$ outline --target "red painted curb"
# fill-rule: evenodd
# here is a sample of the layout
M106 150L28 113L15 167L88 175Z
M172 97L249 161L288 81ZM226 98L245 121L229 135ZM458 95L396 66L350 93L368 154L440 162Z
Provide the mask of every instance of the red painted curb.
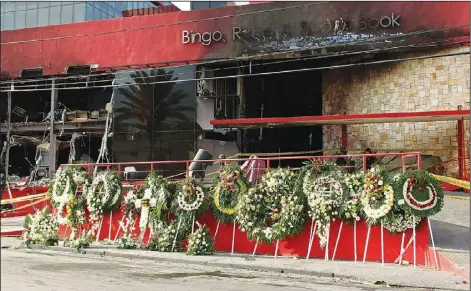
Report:
M470 274L463 270L456 264L450 259L443 254L438 250L436 252L438 264L438 270L446 272L453 273L463 278L466 282L469 280ZM427 254L426 252L425 265L426 267L436 269L437 267L435 263L434 251L431 247L428 252Z
M15 231L10 231L2 232L1 231L0 236L5 237L20 237L22 236L22 232L24 231L20 230L17 230Z
M34 214L36 212L34 211L14 211L16 212L4 213L0 214L0 217L3 218L8 218L15 217L26 216L30 214Z

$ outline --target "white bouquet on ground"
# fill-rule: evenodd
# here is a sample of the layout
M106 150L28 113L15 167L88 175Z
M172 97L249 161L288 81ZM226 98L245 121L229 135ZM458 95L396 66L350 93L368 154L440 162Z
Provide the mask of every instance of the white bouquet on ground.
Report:
M213 238L210 236L209 229L204 225L198 223L198 229L193 233L189 235L188 242L187 255L212 255L215 251Z
M169 252L173 252L171 251L177 252L183 250L183 241L185 237L186 230L187 226L178 228L178 226L174 221L166 227L161 228L157 233L155 233L149 246L150 251Z
M135 239L130 235L125 235L119 239L118 242L118 246L117 244L118 249L136 249L138 245L137 240Z
M91 231L84 231L80 237L70 242L70 243L69 247L72 248L80 249L84 248L88 248L91 244L93 240L92 238Z
M50 208L46 207L42 210L38 211L33 215L28 215L25 219L23 237L27 245L32 243L46 246L50 246L54 245L58 242L59 236L58 237L59 224L56 217L51 214L49 209Z

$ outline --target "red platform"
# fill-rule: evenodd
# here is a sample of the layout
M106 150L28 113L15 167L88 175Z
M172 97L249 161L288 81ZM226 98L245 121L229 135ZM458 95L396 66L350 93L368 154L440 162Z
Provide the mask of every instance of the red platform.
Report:
M297 256L305 258L307 254L311 221L308 221L304 230L300 235L286 239L279 244L278 255L285 256ZM335 258L337 260L354 260L354 228L344 223ZM417 265L425 265L426 259L429 255L428 227L425 222L415 230L417 235L416 248L416 259ZM400 254L402 234L391 235L384 229L384 258L386 263L393 263ZM110 226L110 214L105 214L98 240L114 239L119 227L119 223L122 218L122 212L119 210L113 213ZM372 262L381 262L381 229L378 225L371 228L370 238L366 260ZM216 250L222 252L231 252L233 225L226 225L220 224L216 240ZM241 232L236 225L234 253L252 254L255 245L255 241L248 241L245 233ZM361 220L357 225L357 260L362 261L368 226ZM340 225L340 221L332 222L329 246L329 259L332 256ZM198 222L206 224L210 229L213 236L218 222L208 213L197 218ZM255 254L264 255L274 255L276 245L260 243ZM325 251L319 247L318 237L316 235L311 252L310 258L324 258ZM402 259L413 263L413 250L412 243ZM408 230L405 235L404 246L408 243L412 235L412 230ZM66 233L66 227L61 227L60 234L64 238L70 235L70 228ZM149 228L142 239L145 244L149 241ZM139 237L139 230L135 229L134 235ZM118 238L122 236L123 230L119 230Z

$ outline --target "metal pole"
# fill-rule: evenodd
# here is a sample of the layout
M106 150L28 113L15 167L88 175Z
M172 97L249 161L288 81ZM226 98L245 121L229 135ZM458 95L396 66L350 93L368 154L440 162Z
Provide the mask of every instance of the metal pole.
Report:
M348 125L344 124L342 125L341 126L341 141L342 147L346 149L348 146L348 141L347 126Z
M12 98L12 93L10 90L8 93L7 103L8 101L7 110L7 129L6 140L6 144L5 171L5 181L8 181L9 171L9 157L10 145L11 125L11 105L12 101L11 96ZM13 84L11 86L13 90Z
M457 121L457 131L458 151L458 158L459 178L464 181L464 161L465 155L464 150L465 146L464 129L464 121L465 120L461 119Z
M50 129L49 152L49 177L52 177L54 175L56 168L56 136L54 132L55 130L54 124L55 120L55 108L56 110L58 92L55 86L55 79L52 79L51 90L51 100L50 123Z

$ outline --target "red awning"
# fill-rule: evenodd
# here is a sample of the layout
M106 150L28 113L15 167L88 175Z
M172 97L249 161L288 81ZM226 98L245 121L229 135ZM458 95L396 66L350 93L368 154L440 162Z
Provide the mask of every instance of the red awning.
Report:
M461 120L460 119L470 120L470 110L452 110L450 111L438 111L416 112L385 113L365 114L339 115L309 116L285 117L255 118L228 119L222 120L211 120L210 124L216 127L229 127L233 128L248 127L270 127L293 126L331 125L354 124L388 123L411 122L424 122Z

